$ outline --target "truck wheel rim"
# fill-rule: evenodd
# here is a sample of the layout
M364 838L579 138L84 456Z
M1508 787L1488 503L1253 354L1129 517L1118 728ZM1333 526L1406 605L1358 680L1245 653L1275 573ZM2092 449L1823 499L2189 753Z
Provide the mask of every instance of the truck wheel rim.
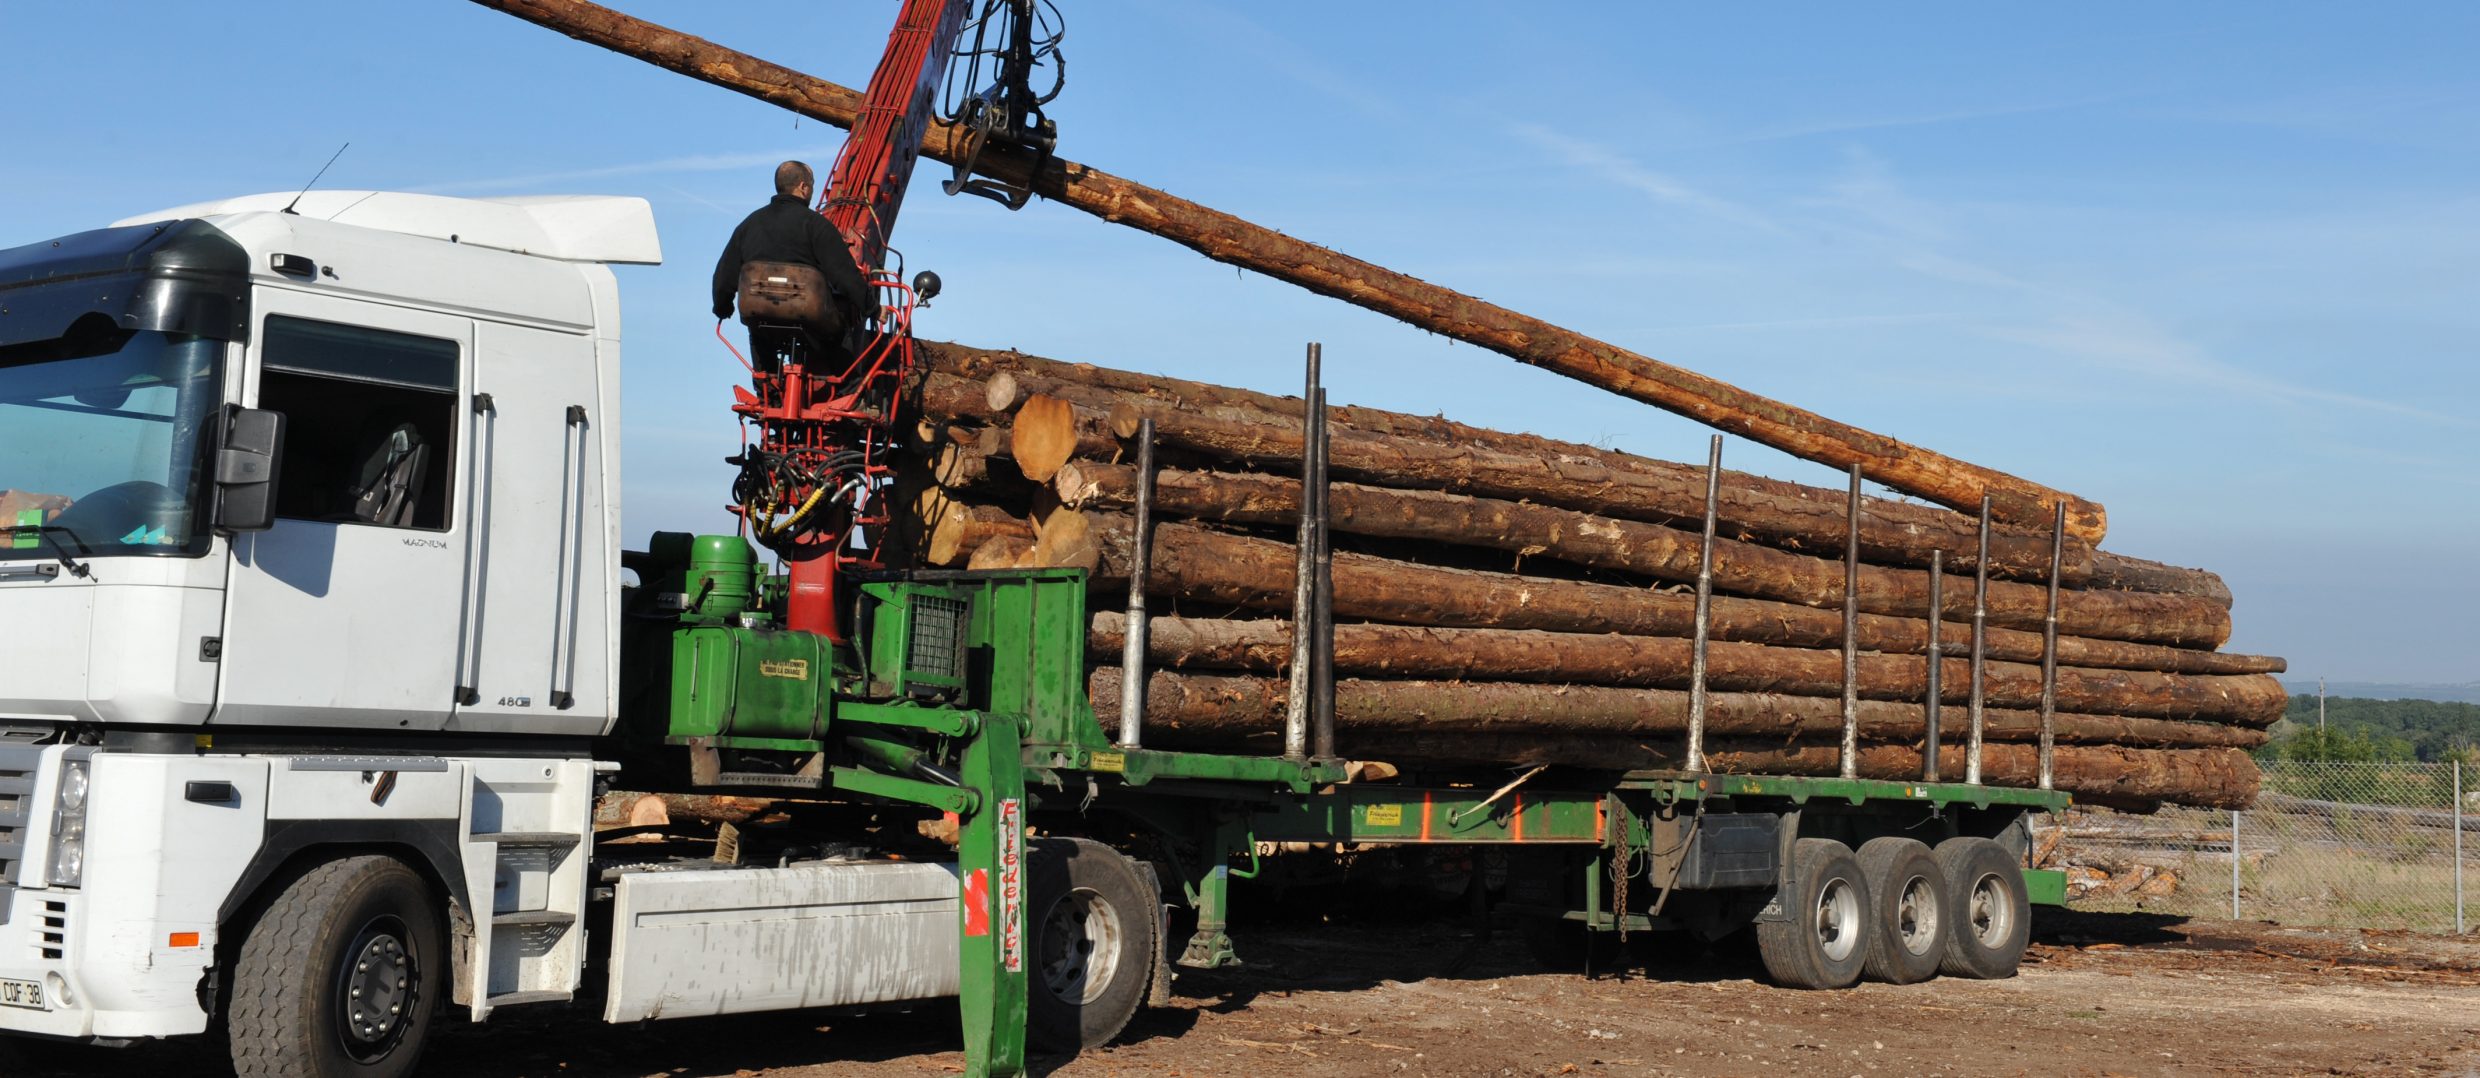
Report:
M2014 912L2007 883L1994 873L1983 873L1975 881L1970 898L1969 927L1972 934L1984 947L1995 949L2005 945L2013 933Z
M1827 958L1836 962L1847 960L1855 951L1861 938L1858 930L1861 913L1857 895L1849 880L1837 877L1826 881L1820 890L1813 920L1813 926L1819 946Z
M1938 897L1932 882L1926 877L1915 875L1906 879L1899 894L1895 912L1900 940L1907 952L1916 955L1927 954L1940 943Z
M1040 971L1044 987L1055 996L1070 1003L1085 1004L1095 1001L1115 982L1123 928L1117 909L1094 890L1078 888L1061 895L1046 912L1041 940Z
M363 926L347 954L337 982L340 1041L348 1056L366 1063L387 1056L402 1042L420 996L419 963L404 942L410 935L403 923L393 916L381 916Z

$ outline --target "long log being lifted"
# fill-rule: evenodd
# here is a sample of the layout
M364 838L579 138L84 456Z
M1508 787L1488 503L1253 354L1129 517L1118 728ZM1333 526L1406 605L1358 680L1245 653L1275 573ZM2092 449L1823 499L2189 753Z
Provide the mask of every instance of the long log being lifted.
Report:
M994 148L975 159L977 171L1096 216L1166 238L1217 260L1247 268L1730 431L1790 454L1842 469L1858 465L1877 483L1958 509L1977 506L1985 493L2000 520L2044 526L2063 503L2072 535L2097 544L2106 533L2106 513L2100 505L2011 475L1857 428L1483 301L1278 232L1078 163L1052 157L1038 163L1025 154ZM852 128L864 104L860 92L581 0L474 0L572 37L750 96L839 127ZM958 127L934 120L925 135L922 154L953 164L963 159L968 135Z

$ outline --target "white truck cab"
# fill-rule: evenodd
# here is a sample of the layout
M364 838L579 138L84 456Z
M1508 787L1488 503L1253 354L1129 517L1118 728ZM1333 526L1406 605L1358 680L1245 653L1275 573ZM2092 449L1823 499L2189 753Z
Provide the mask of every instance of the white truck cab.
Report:
M340 998L378 1000L348 1023L342 1059L381 1061L437 997L470 1004L477 1019L506 1002L567 998L577 985L596 738L612 727L616 689L617 264L657 263L661 249L643 199L607 197L468 200L383 191L241 197L134 217L103 229L0 251L0 620L10 640L0 651L0 1031L109 1040L200 1032L247 961L317 963L308 940L226 939L224 927L302 913L283 904L333 900L363 911L353 943L388 960ZM304 999L225 999L236 1030L284 1008L318 1004ZM444 941L433 918L402 907L426 901L449 908Z

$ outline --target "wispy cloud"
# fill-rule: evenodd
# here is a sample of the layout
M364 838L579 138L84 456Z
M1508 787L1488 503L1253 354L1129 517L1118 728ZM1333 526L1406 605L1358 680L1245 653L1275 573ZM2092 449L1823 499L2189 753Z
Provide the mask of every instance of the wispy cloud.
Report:
M1556 154L1569 165L1593 173L1612 183L1638 191L1658 202L1686 209L1709 217L1772 233L1785 231L1772 217L1751 207L1706 193L1672 176L1639 163L1602 144L1579 139L1535 123L1521 122L1508 125L1511 134L1541 149Z
M2094 364L2151 379L2251 395L2301 405L2334 405L2460 426L2469 424L2460 418L2407 404L2287 381L2223 360L2134 312L2122 310L2058 315L2046 324L1990 328L1991 336L2037 346Z
M1913 114L1823 121L1805 124L1796 124L1750 132L1724 141L1732 143L1758 143L1906 128L1934 126L2066 111L2130 100L2138 95L2119 93L2048 102L1982 107Z
M1318 92L1372 119L1393 120L1403 117L1402 108L1389 97L1316 58L1309 50L1236 12L1210 5L1172 4L1155 10L1189 24L1202 40L1211 40L1218 52L1244 54L1257 61L1257 66Z
M457 180L410 189L420 193L449 194L534 187L636 176L727 171L759 168L790 159L810 161L822 171L840 147L822 144L770 151L680 156L582 169Z

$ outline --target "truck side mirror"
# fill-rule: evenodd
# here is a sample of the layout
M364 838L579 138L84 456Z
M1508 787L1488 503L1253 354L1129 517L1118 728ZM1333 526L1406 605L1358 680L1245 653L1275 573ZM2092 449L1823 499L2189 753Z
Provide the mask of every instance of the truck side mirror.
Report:
M216 492L212 525L219 534L267 530L273 524L277 486L277 464L282 452L285 420L283 413L257 409L237 409L229 414L216 447L214 474Z

